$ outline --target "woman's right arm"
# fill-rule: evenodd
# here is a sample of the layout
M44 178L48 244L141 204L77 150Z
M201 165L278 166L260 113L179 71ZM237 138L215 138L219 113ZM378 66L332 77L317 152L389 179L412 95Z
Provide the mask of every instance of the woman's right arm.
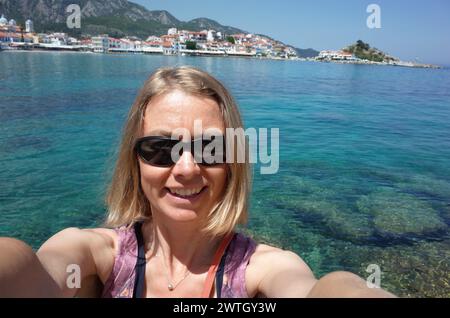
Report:
M44 268L36 255L30 246L23 242L12 238L0 238L0 298L35 297L57 297L61 295L60 291L58 286L49 274Z
M83 289L83 282L89 281L96 277L105 282L111 271L114 263L115 247L114 231L105 229L82 230L75 228L70 228L59 232L42 245L36 254L25 243L10 239L1 239L0 253L9 259L0 261L0 296L11 297L73 297Z

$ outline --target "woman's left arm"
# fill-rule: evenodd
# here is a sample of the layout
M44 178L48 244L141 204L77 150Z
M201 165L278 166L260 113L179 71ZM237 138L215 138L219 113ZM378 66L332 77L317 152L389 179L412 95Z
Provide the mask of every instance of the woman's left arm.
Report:
M259 244L249 263L246 275L247 279L247 290L256 295L261 294L269 298L305 298L315 285L317 281L308 265L296 254L292 252L283 250L263 244Z

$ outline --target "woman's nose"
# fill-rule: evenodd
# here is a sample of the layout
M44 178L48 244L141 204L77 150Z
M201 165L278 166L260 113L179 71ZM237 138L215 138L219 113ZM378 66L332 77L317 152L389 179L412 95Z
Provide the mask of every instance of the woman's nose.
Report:
M187 151L184 151L175 165L173 169L173 172L175 176L182 177L189 179L200 174L200 169L199 165L195 162L194 157L191 152Z

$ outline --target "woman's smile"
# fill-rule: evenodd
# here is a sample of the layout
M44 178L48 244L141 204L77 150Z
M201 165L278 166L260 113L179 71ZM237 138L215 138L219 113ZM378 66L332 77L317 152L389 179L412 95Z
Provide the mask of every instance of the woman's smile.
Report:
M169 199L175 202L184 203L194 203L199 200L200 200L202 195L207 191L207 186L203 186L205 187L187 188L170 188L166 187L165 190L167 191Z

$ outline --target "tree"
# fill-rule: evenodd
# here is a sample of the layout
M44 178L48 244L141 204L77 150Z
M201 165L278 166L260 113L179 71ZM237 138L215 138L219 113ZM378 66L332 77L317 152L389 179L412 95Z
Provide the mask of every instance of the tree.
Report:
M189 50L197 50L197 43L194 41L186 41L186 49Z
M365 44L362 40L358 40L356 45L357 47L358 48L362 50L368 50L370 49L370 45L366 43Z
M226 39L229 43L234 44L235 44L235 40L234 37L230 36L229 35Z

